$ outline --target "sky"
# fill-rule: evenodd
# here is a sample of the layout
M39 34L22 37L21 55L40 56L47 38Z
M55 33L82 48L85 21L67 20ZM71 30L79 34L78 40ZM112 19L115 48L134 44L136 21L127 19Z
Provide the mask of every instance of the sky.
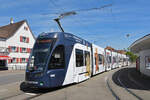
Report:
M125 49L129 47L134 41L150 33L150 12L149 14L150 8L150 1L148 0L0 0L0 26L2 26L6 25L10 23L10 18L12 17L15 23L16 22L26 19L27 20L32 31L35 36L38 36L40 33L45 32L55 31L59 32L60 31L57 24L53 20L53 19L58 17L61 13L68 12L74 10L97 8L101 7L105 5L112 4L112 6L104 8L100 10L95 10L80 12L76 12L77 14L76 15L68 16L61 20L62 27L64 28L65 32L68 32L78 36L90 42L100 46L104 48L107 46L110 46L117 49ZM130 34L129 38L125 35Z

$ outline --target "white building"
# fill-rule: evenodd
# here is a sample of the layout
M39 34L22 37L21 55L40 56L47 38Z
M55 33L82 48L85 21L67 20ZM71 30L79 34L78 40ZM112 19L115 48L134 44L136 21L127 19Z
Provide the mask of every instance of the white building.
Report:
M140 71L141 73L146 75L149 76L150 76L150 34L147 35L137 40L133 43L132 43L130 47L130 51L135 53L139 55L139 56L136 63L136 69Z
M0 69L18 69L25 69L29 56L35 41L35 38L26 20L25 20L15 23L14 24L12 18L10 24L3 26L0 27Z

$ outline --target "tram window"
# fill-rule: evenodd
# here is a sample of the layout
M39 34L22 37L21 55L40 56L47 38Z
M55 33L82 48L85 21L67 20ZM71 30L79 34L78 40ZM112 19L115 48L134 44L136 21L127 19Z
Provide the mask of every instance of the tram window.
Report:
M96 64L96 56L95 58L95 66Z
M113 57L113 62L116 63L116 57Z
M99 64L99 56L96 52L95 54L95 66L98 62Z
M109 56L110 64L112 61L111 56Z
M62 45L60 45L56 47L52 54L49 64L48 69L60 69L65 67L65 63L64 50L64 46Z
M109 63L113 62L111 60L111 56L107 56L107 62Z
M102 64L103 62L103 55L99 54L99 64Z
M85 60L85 66L88 65L88 63L90 63L90 52L87 51L84 52L85 55L85 59L84 59ZM87 62L89 62L87 63Z
M80 67L83 66L83 60L84 62L83 57L83 50L76 49L75 51L76 53L76 67Z

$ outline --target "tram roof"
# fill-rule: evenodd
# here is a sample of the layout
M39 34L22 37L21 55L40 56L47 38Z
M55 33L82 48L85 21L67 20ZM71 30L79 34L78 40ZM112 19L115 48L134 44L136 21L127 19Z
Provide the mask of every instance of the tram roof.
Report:
M87 45L92 44L86 40L83 39L71 33L61 32L52 32L48 33L42 33L38 36L41 37L51 37L49 38L53 37L57 37L55 38L63 36L67 39L71 41L77 42L85 45L89 44Z

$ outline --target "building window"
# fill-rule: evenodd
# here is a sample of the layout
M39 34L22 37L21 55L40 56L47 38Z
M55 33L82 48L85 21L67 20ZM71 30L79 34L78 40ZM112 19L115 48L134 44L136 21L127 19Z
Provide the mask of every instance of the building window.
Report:
M145 56L145 67L149 69L150 67L150 56Z
M26 48L22 48L22 53L27 53L27 49Z
M25 25L24 30L28 31L28 26L27 28Z
M22 60L21 59L22 63L26 63L26 58L21 58Z
M17 63L17 59L16 58L12 58L12 63Z
M9 46L9 52L18 52L19 48L14 46Z
M76 67L80 67L83 66L83 60L84 62L83 57L83 50L76 49L75 51L76 53Z
M17 48L15 47L11 47L12 52L16 52L17 50Z
M29 37L21 36L20 37L20 42L29 43Z
M26 42L26 37L22 37L22 42Z

